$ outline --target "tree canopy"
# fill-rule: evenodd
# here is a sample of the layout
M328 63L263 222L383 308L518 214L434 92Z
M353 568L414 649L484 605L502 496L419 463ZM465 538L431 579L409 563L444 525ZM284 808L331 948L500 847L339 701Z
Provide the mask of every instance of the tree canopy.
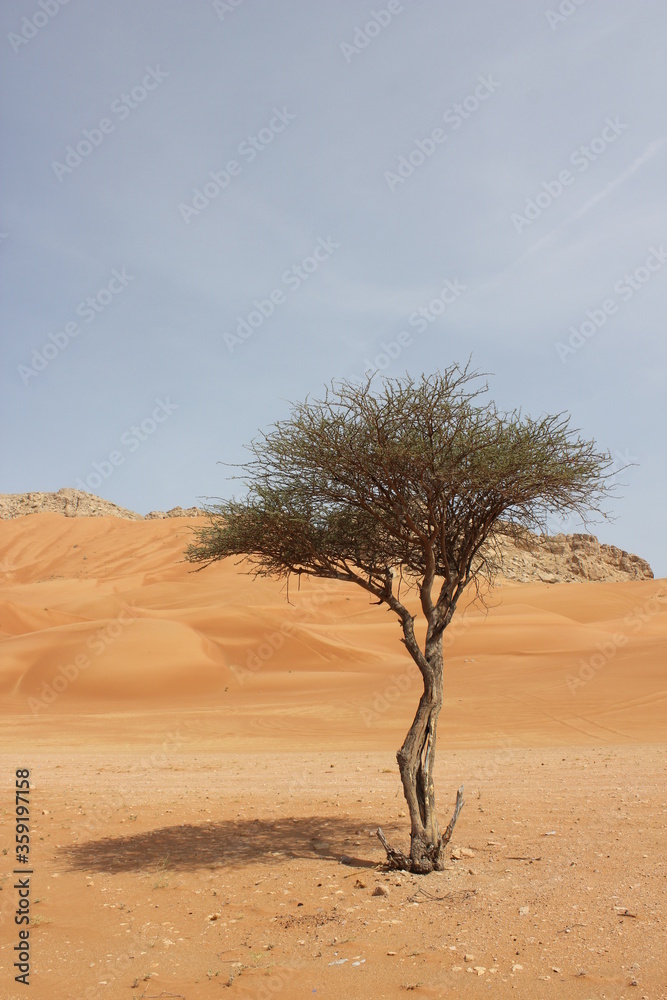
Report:
M242 500L224 501L210 509L216 516L186 553L189 560L206 564L229 555L248 555L258 574L281 577L302 573L356 582L383 600L393 571L398 566L415 576L443 577L448 601L477 574L494 572L490 559L478 555L483 542L495 535L512 535L519 529L542 530L550 513L576 512L585 521L608 491L606 470L612 465L611 455L596 450L595 442L581 439L564 413L532 419L519 411L503 412L491 401L481 400L488 388L477 373L456 367L422 378L386 379L378 392L370 378L363 387L344 381L330 385L322 399L296 403L289 419L277 423L248 446L254 457L244 465L247 494Z

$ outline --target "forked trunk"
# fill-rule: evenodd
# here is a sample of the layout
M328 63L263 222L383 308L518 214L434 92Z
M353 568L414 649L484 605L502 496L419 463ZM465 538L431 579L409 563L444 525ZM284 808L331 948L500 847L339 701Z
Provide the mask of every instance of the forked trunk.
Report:
M454 814L444 834L440 834L436 811L434 783L434 771L438 716L442 707L443 687L443 669L442 640L440 638L426 645L426 659L429 670L423 670L424 688L415 717L397 757L400 774L411 822L411 848L409 857L390 848L380 829L378 834L387 852L389 862L392 866L423 874L443 869L445 848L451 837L455 823L463 803L463 789L459 788Z

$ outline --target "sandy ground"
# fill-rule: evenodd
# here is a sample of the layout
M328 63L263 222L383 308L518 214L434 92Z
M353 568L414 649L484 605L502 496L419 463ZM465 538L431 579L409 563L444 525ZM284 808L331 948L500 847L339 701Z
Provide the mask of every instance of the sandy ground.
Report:
M376 826L405 848L408 830L394 756L417 704L419 683L392 616L351 587L310 580L290 586L290 605L280 583L244 576L231 560L196 574L180 558L194 520L135 522L42 514L0 523L0 748L3 762L0 996L50 998L267 997L380 998L389 997L646 998L667 998L666 876L667 582L497 586L486 610L471 605L454 620L446 646L446 698L440 726L437 791L444 825L460 783L467 789L447 871L425 877L384 873ZM15 984L14 775L16 767L31 771L31 986Z

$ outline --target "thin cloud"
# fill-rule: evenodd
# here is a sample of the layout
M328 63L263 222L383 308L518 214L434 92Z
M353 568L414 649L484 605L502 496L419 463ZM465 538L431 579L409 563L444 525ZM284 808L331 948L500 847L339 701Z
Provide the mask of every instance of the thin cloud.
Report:
M587 200L578 210L556 227L549 233L533 244L507 268L481 287L479 291L485 291L499 283L528 259L538 253L542 248L550 243L566 228L589 212L594 207L606 198L647 163L666 142L667 137L662 137L651 142L640 156L627 168L600 191Z
M565 228L578 219L585 215L592 208L607 197L649 161L667 140L666 136L651 142L640 156L625 170L609 183L599 192L590 198L571 216L557 227L549 234L531 246L526 252L516 263L520 262L528 256L536 252L553 239Z

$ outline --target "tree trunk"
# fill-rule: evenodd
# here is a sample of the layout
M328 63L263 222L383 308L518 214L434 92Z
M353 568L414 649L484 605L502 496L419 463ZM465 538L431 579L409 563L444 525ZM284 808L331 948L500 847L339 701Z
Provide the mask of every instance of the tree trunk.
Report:
M443 687L443 668L442 637L427 640L425 652L426 664L421 663L424 688L415 717L397 757L400 774L411 822L411 846L409 858L389 848L382 832L378 831L392 866L423 874L442 869L444 865L444 853L463 803L463 788L459 789L454 814L444 834L440 834L436 811L434 784L434 771L438 716L442 707Z

